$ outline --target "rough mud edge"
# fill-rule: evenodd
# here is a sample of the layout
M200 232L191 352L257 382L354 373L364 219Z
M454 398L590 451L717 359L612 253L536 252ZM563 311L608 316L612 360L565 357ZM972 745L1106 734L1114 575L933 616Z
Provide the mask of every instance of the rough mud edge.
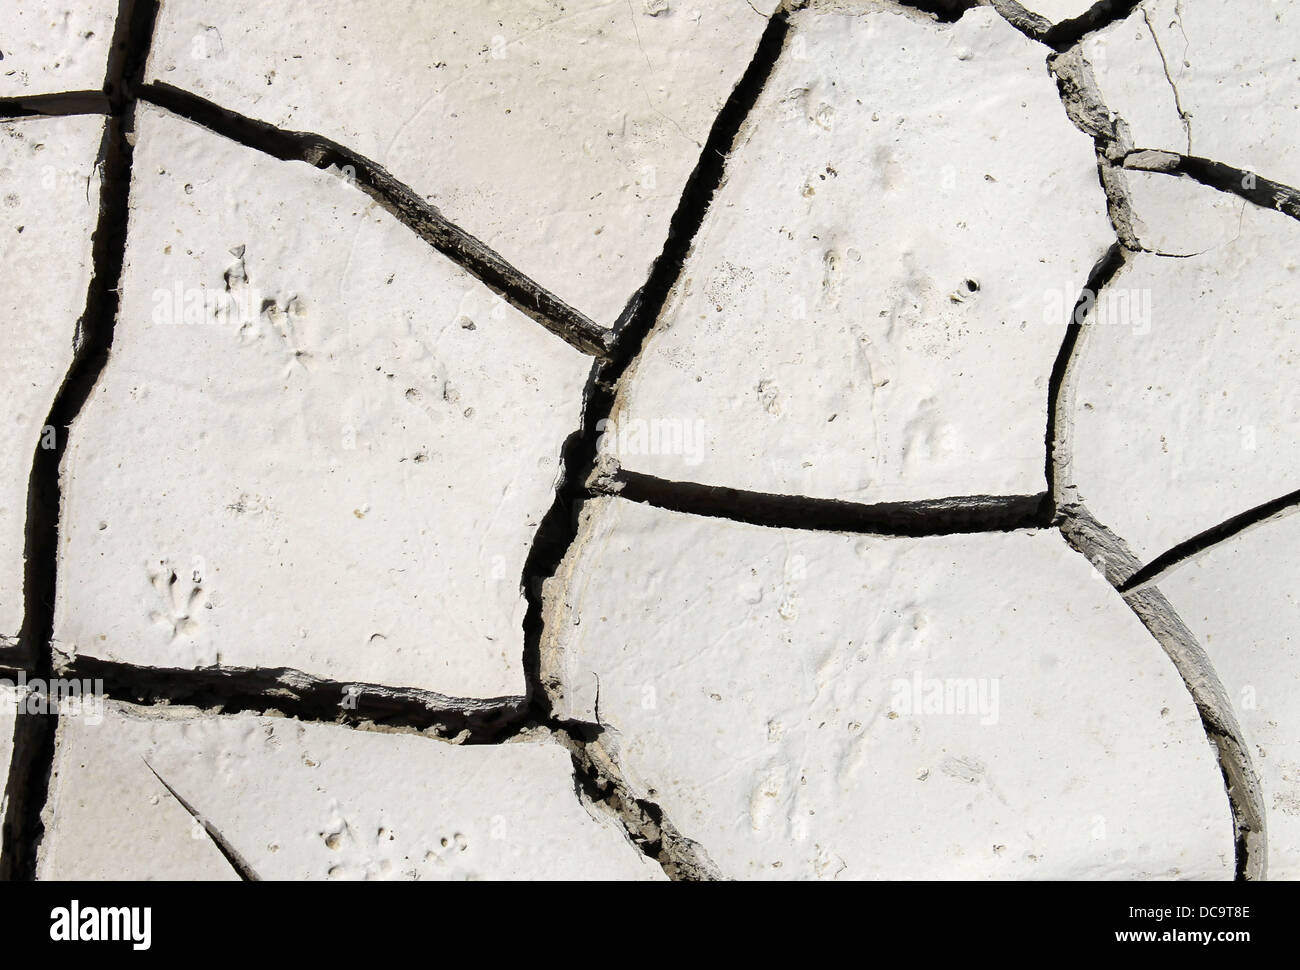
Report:
M595 361L585 386L580 428L566 439L562 450L561 471L554 501L537 529L521 576L521 588L528 604L523 624L524 642L523 659L529 714L536 721L564 731L565 725L555 718L548 680L554 682L553 664L543 664L543 645L554 598L546 593L547 583L555 577L577 537L583 510L589 498L585 482L597 459L600 423L610 415L623 377L633 365L680 276L689 251L724 175L726 160L781 54L789 27L785 6L771 16L751 61L716 118L696 165L688 179L669 224L668 235L643 287L633 294L616 323L606 358ZM629 796L612 762L585 753L587 741L579 741L580 752L574 754L577 777L584 786L596 785L596 794L619 792L615 805L606 797L598 800L611 807L635 843L653 850L656 861L663 852L664 839L639 839L631 833L642 830L648 819L667 831L661 811L650 802ZM687 861L671 861L670 878L687 878L695 871ZM604 774L589 775L590 766L599 764Z
M722 878L699 844L686 837L666 818L663 808L653 801L654 790L643 794L634 792L617 760L617 733L603 724L551 716L547 725L553 738L570 752L574 771L575 795L592 811L602 812L618 822L630 844L658 864L672 881L710 881ZM543 627L548 633L539 646L541 686L547 705L553 707L563 698L565 681L560 671L562 656L552 632L572 621L564 591L574 588L573 575L593 528L599 528L602 520L595 516L590 504L582 510L580 530L555 576L545 582ZM599 699L594 710L599 720Z
M142 88L141 99L223 137L283 161L300 161L322 170L335 169L437 251L448 257L525 315L585 354L600 357L607 353L611 333L516 269L487 245L447 219L433 206L377 163L323 136L306 132L289 131L237 113L184 90L155 81Z
M1234 823L1235 873L1237 880L1252 881L1265 879L1267 858L1266 811L1258 778L1230 700L1206 652L1158 588L1150 586L1123 595L1123 599L1163 649L1184 681L1200 716L1205 733L1215 747ZM1117 590L1138 569L1139 563L1122 539L1095 520L1084 506L1076 505L1061 509L1059 527L1068 544L1087 558Z
M1016 0L983 0L991 6L1010 24L1030 39L1042 43L1057 52L1068 51L1088 35L1127 17L1139 6L1141 0L1100 0L1079 16L1054 23L1046 17L1028 9Z
M680 833L657 804L632 792L615 760L599 740L584 740L565 731L557 731L556 737L570 752L573 761L576 787L580 798L618 821L633 845L660 865L672 881L716 881L723 877L700 845Z
M1079 130L1093 139L1099 150L1103 150L1112 161L1119 161L1132 144L1127 124L1118 116L1112 113L1104 101L1090 64L1077 47L1065 52L1049 55L1047 62L1049 72L1056 82L1059 96L1070 120Z
M1051 513L1046 494L998 496L978 495L948 497L922 501L863 504L839 500L758 492L663 479L618 468L608 459L602 459L589 481L591 493L614 496L663 509L766 527L888 536L918 537L968 533L1004 532L1051 527Z
M1077 44L1082 34L1047 58L1049 71L1056 81L1059 96L1074 126L1094 140L1098 156L1099 172L1113 223L1123 245L1133 251L1148 251L1137 241L1130 198L1123 172L1127 170L1186 177L1213 189L1236 195L1262 208L1275 210L1300 220L1300 190L1249 171L1206 158L1161 150L1135 148L1127 122L1107 107L1091 67ZM1011 0L990 0L999 11Z
M1049 494L1056 516L1056 523L1067 543L1083 555L1119 593L1169 657L1192 697L1208 738L1215 747L1234 823L1235 873L1238 880L1259 880L1265 877L1267 850L1263 795L1230 701L1208 656L1159 590L1149 587L1125 594L1125 587L1142 566L1122 539L1096 521L1080 501L1072 477L1073 412L1075 367L1086 328L1086 296L1095 297L1125 265L1125 249L1117 241L1095 266L1075 308L1049 381L1046 441Z
M1134 227L1134 215L1129 188L1120 163L1125 153L1133 147L1128 125L1121 117L1111 112L1105 103L1091 66L1079 47L1047 57L1048 72L1057 85L1058 95L1070 121L1081 132L1093 140L1100 184L1107 200L1108 216L1122 246L1132 251L1144 251Z
M1005 20L1028 38L1041 43L1053 24L1047 17L1027 9L1015 0L987 0L988 4Z
M493 744L515 736L527 728L525 698L516 696L481 699L448 697L431 691L320 679L290 668L251 668L215 667L195 669L148 668L84 657L57 666L59 676L81 680L102 681L104 695L113 700L152 708L188 707L210 714L230 715L248 713L288 717L303 721L391 732L421 734L465 744Z
M1125 601L1166 651L1187 683L1207 735L1215 746L1234 818L1236 855L1236 879L1244 881L1259 881L1266 878L1267 858L1266 810L1263 794L1245 741L1229 699L1205 651L1159 590L1150 586L1124 596Z
M1234 516L1172 547L1143 566L1123 584L1120 591L1126 593L1137 590L1149 583L1156 582L1167 573L1184 562L1221 543L1260 525L1294 513L1300 506L1300 490L1296 490Z
M1091 67L1078 46L1063 53L1050 55L1047 62L1049 72L1056 82L1059 96L1070 120L1080 131L1093 139L1099 178L1107 203L1108 218L1121 244L1127 250L1171 258L1188 258L1197 254L1169 253L1147 247L1140 240L1135 225L1137 221L1125 170L1138 168L1124 162L1134 150L1129 127L1122 117L1110 111L1105 103Z
M110 108L97 158L101 177L98 222L91 241L92 272L85 308L72 337L73 359L52 403L44 425L55 429L55 448L46 449L36 444L29 482L24 555L24 621L18 640L31 662L31 677L47 679L53 670L51 646L56 590L61 495L60 468L71 426L87 400L109 358L119 301L118 288L124 259L132 166L136 93L145 67L159 5L157 0L121 0L105 72L104 94ZM14 752L6 785L7 803L0 874L9 879L35 879L40 844L44 835L43 813L48 794L57 728L57 709L45 714L24 714L16 718Z

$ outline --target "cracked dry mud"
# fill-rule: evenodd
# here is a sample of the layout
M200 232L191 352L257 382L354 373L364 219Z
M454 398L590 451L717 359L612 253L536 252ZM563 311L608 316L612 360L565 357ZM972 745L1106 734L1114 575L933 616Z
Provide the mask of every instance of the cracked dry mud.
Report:
M0 230L10 412L0 443L10 473L0 501L0 764L6 765L0 871L5 878L424 879L1300 878L1300 686L1296 587L1297 269L1296 3L1040 0L618 2L289 5L132 0L64 8L0 1ZM32 682L94 684L91 698L50 704Z

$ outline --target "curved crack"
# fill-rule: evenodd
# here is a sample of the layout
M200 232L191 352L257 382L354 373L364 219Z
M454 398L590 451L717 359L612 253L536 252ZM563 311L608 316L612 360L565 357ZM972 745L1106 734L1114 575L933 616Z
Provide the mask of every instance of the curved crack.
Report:
M1068 419L1073 403L1073 368L1079 345L1084 336L1084 321L1102 289L1112 281L1125 264L1124 248L1118 242L1113 244L1094 266L1074 307L1049 379L1045 444L1047 493L1053 511L1074 501L1075 485L1068 481L1071 476L1073 425Z
M1157 556L1137 570L1122 583L1121 592L1133 591L1157 581L1174 568L1215 546L1256 526L1295 512L1300 506L1300 490L1295 490L1238 514L1177 544Z
M60 673L100 681L106 696L159 710L176 704L222 714L255 711L362 728L430 733L464 743L498 743L532 731L549 731L564 739L573 756L576 780L590 799L612 809L632 838L675 879L711 878L717 875L693 843L679 835L657 805L630 792L612 758L597 743L603 728L554 718L542 687L537 653L541 584L559 563L577 531L561 521L582 508L582 468L595 460L596 423L612 404L618 381L634 361L678 278L690 246L722 178L726 158L783 47L787 26L784 10L771 17L753 59L716 120L671 221L667 239L645 285L631 298L614 331L608 333L527 279L373 162L319 135L281 131L164 84L140 85L158 2L123 0L106 85L110 107L100 224L95 237L95 271L86 316L79 322L76 357L50 415L71 424L106 363L117 309L117 285L124 254L135 109L137 97L279 159L303 161L320 168L352 166L360 187L437 249L449 255L524 312L597 359L585 392L584 428L565 443L565 468L551 513L539 529L524 573L531 618L525 620L525 673L531 672L528 696L473 701L406 689L325 681L290 669L159 669L79 657L59 664ZM6 833L4 872L34 877L57 721L50 717L18 719L18 744L11 765ZM40 554L29 556L29 605L20 642L42 645L33 671L47 674L55 668L51 641L58 527L58 470L65 440L58 451L36 461L29 538ZM39 726L39 737L22 737L29 724Z
M1245 738L1237 721L1231 701L1207 653L1160 590L1151 585L1126 593L1121 590L1125 578L1137 571L1139 564L1123 540L1095 520L1082 504L1062 508L1058 525L1068 544L1099 569L1169 657L1190 694L1209 740L1214 745L1234 823L1235 877L1245 882L1265 879L1267 855L1266 811L1265 801Z
M1093 140L1099 181L1106 199L1108 217L1121 245L1129 251L1147 251L1139 239L1134 224L1135 216L1127 181L1118 162L1126 150L1133 146L1125 120L1111 111L1105 103L1091 67L1080 48L1076 47L1063 53L1048 55L1047 66L1049 74L1055 81L1060 99L1070 121L1081 132Z
M1085 295L1098 293L1124 266L1124 253L1117 242L1094 270L1063 341L1049 387L1047 443L1050 492L1056 511L1056 524L1068 544L1083 555L1115 589L1169 657L1191 696L1207 736L1215 748L1234 823L1235 871L1238 880L1263 880L1266 870L1266 812L1262 791L1245 741L1230 700L1206 652L1160 591L1150 584L1140 589L1128 589L1141 564L1121 538L1094 519L1079 499L1071 478L1074 369L1086 327L1087 313L1079 314Z

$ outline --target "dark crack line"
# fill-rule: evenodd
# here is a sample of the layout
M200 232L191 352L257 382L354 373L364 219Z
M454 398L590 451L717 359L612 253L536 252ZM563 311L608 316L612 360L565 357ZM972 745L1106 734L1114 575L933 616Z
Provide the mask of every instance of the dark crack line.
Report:
M444 217L440 211L376 162L322 135L282 129L225 108L192 93L158 81L144 86L140 98L223 137L280 160L302 162L322 170L334 168L429 245L458 265L531 319L585 354L602 358L608 351L612 334L519 271L488 246Z
M1194 703L1208 739L1214 745L1234 825L1235 877L1239 880L1263 879L1266 869L1266 818L1263 797L1250 756L1230 700L1207 654L1160 591L1151 585L1135 590L1131 581L1141 565L1123 540L1098 523L1077 499L1073 482L1062 480L1071 474L1073 421L1073 375L1089 314L1099 294L1126 265L1126 249L1118 238L1094 267L1072 313L1049 382L1046 435L1048 492L1058 527L1067 544L1089 560L1119 594L1170 659Z
M169 793L202 828L215 846L243 881L261 881L261 877L214 825L203 816L160 775L146 759L142 759L149 770L159 782Z
M1137 570L1119 586L1121 592L1127 593L1157 581L1171 569L1213 547L1246 531L1253 527L1295 511L1300 505L1300 490L1296 490L1240 513L1173 546Z
M968 11L983 4L984 0L892 0L899 6L917 10L930 14L940 23L952 23L957 21Z
M1030 39L1043 44L1059 53L1069 50L1090 34L1103 29L1127 17L1140 6L1141 0L1100 0L1082 14L1056 23L1026 7L1016 0L981 0L996 10L1008 23Z
M1069 379L1086 320L1099 294L1116 276L1125 263L1124 250L1119 241L1113 243L1094 266L1074 307L1049 378L1045 441L1047 494L1053 513L1066 501L1064 489L1070 486L1060 480L1069 465L1072 454L1069 437L1073 424L1069 411L1073 404Z
M1074 46L1088 35L1126 18L1140 6L1141 0L1100 0L1081 15L1057 23L1048 28L1039 40L1056 51L1063 52Z
M1057 84L1058 94L1072 123L1094 141L1098 156L1099 174L1106 194L1110 218L1122 242L1129 250L1153 252L1139 243L1130 222L1133 213L1122 172L1131 171L1185 177L1222 192L1233 194L1259 207L1278 211L1300 220L1300 190L1250 171L1206 158L1159 149L1135 148L1124 119L1110 112L1081 49L1072 47L1048 56L1048 67ZM1178 258L1190 254L1153 253ZM1013 0L993 0L997 7ZM1187 131L1190 145L1190 124Z
M1141 9L1142 16L1157 52L1162 65L1162 70L1174 98L1175 108L1184 129L1187 141L1187 153L1191 156L1192 148L1192 132L1190 116L1183 107L1179 91L1170 72L1168 60L1161 43L1156 33L1149 14L1146 10Z
M57 713L39 713L19 710L15 718L13 742L5 790L6 806L0 850L0 881L33 881L36 877L38 849L44 833L42 814L45 806L55 752Z
M61 491L60 470L71 427L93 390L110 354L119 302L118 287L124 260L132 167L136 94L145 68L159 5L157 0L121 0L106 66L104 93L110 107L97 159L101 176L98 220L91 242L92 273L85 306L72 338L73 358L51 406L44 426L54 429L54 448L44 449L45 434L36 445L29 481L24 556L24 620L19 636L20 647L36 678L48 679L53 669L52 644L57 577ZM15 728L15 746L6 787L8 798L0 874L9 879L34 879L44 829L42 814L48 796L57 727L58 709L52 703L47 714L19 714Z
M1191 253L1174 253L1152 248L1142 243L1134 226L1135 214L1123 168L1124 156L1133 150L1127 123L1106 106L1090 66L1077 47L1065 53L1048 55L1048 70L1055 80L1060 99L1071 122L1094 142L1099 182L1106 197L1108 217L1122 245L1129 251L1146 253L1164 258L1179 259L1193 258L1210 250ZM1000 4L1012 0L995 0Z
M1091 562L1121 594L1123 600L1169 657L1192 699L1207 737L1215 749L1234 825L1235 877L1238 881L1264 880L1267 867L1266 805L1248 747L1223 684L1204 649L1162 593L1152 585L1126 593L1122 591L1123 579L1136 571L1139 563L1124 541L1094 519L1085 507L1078 504L1062 509L1058 525L1067 543Z
M585 482L597 459L601 423L610 416L621 381L639 355L681 274L687 255L723 178L727 158L781 54L789 27L784 7L770 18L751 61L715 120L698 161L686 183L670 222L667 237L643 287L633 294L615 326L608 355L594 364L584 390L581 428L566 439L562 451L562 470L553 504L538 526L522 573L521 584L526 600L523 661L530 710L538 722L559 727L543 677L541 644L545 632L543 586L555 574L577 537L580 515L589 497ZM671 845L694 845L676 836L666 843L654 839L636 842L675 878L705 871L675 859ZM595 763L599 746L578 737L572 750L579 778ZM611 791L626 791L614 778L604 778L608 785L592 796L607 803ZM629 818L614 809L616 816L622 818L633 839ZM663 830L673 831L660 812Z
M551 719L547 724L528 719L527 699L518 695L489 698L460 698L421 689L360 682L343 682L319 678L293 668L156 668L83 656L55 666L56 676L94 684L103 698L147 712L176 712L178 716L234 717L244 714L285 717L304 722L351 729L420 735L462 745L496 745L536 732L563 732L584 742L596 740L605 729L601 724L574 719ZM34 676L31 668L0 663L0 678L12 680Z
M1117 240L1093 269L1072 313L1049 383L1046 438L1048 490L1061 534L1069 545L1089 560L1117 591L1173 663L1198 712L1204 730L1216 753L1234 825L1235 878L1242 881L1263 879L1266 871L1266 811L1257 775L1231 703L1207 654L1162 593L1151 584L1135 590L1131 581L1141 565L1123 540L1098 523L1077 500L1074 483L1062 480L1071 474L1073 421L1073 373L1089 313L1099 294L1125 266L1126 252L1117 225Z
M100 91L70 91L48 94L19 96L10 98L0 98L0 120L12 121L33 118L45 118L82 115L108 115L112 109L107 95Z
M1132 212L1119 162L1126 163L1132 154L1126 123L1107 109L1088 65L1073 43L1063 51L1048 57L1048 70L1056 79L1060 98L1072 123L1094 141L1100 178L1117 240L1094 268L1072 315L1049 382L1046 440L1048 488L1063 538L1105 577L1171 660L1196 708L1203 728L1216 753L1234 826L1235 878L1239 881L1263 880L1267 867L1266 809L1256 773L1231 702L1207 654L1162 593L1150 583L1138 589L1132 580L1142 567L1125 542L1095 520L1077 498L1075 484L1062 480L1072 474L1073 374L1088 313L1102 288L1111 282L1125 265L1127 251L1145 251L1137 241L1130 223Z
M107 698L137 705L159 707L193 707L206 712L232 715L241 713L278 714L303 721L352 727L370 727L399 732L418 733L466 744L493 744L514 737L529 728L525 698L516 696L481 699L452 698L432 691L320 679L291 668L151 668L81 656L57 669L60 676L100 683Z
M620 469L593 479L591 492L647 504L658 508L764 527L886 536L919 537L1051 528L1052 511L1047 494L994 496L972 495L917 501L864 504L833 499L766 493L664 479Z
M621 770L602 747L569 735L569 732L557 732L557 739L570 750L573 764L575 793L579 798L605 812L619 822L631 844L649 858L659 863L672 881L719 881L723 876L699 844L683 836L666 816L661 806L651 800L637 796L623 780Z
M1122 164L1128 170L1187 177L1211 188L1238 196L1262 208L1275 210L1300 220L1300 191L1290 186L1239 168L1209 159L1160 150L1134 149L1125 154Z
M1076 47L1066 52L1049 54L1046 61L1048 73L1054 80L1062 106L1071 124L1093 141L1096 159L1098 180L1105 197L1108 218L1122 247L1132 251L1144 250L1133 225L1134 217L1127 182L1115 162L1131 144L1126 122L1106 107L1090 65L1082 55L1080 48Z
M1117 147L1125 148L1126 123L1105 104L1089 63L1078 48L1049 55L1046 60L1047 68L1056 85L1059 98L1071 123L1082 132L1093 139L1095 148L1110 160Z

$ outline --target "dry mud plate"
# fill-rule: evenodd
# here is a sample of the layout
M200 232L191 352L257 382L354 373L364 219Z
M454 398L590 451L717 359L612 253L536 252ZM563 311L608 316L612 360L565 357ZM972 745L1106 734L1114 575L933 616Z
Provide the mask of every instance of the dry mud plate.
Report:
M1300 270L1300 3L1215 0L880 0L479 0L280 4L92 0L77 6L0 0L0 301L3 311L0 525L0 875L7 879L410 880L1298 879L1300 870L1300 474Z

